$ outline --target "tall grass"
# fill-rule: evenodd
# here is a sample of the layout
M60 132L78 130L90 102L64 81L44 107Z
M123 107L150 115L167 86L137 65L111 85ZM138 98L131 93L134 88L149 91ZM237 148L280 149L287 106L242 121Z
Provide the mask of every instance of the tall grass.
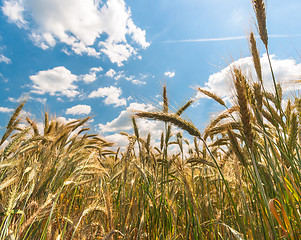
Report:
M176 239L301 239L300 205L301 201L301 160L300 156L301 126L301 98L296 96L283 105L285 97L280 86L276 81L271 63L270 67L275 87L273 91L267 91L264 86L258 49L254 33L250 33L250 47L258 81L248 79L240 68L234 68L232 78L235 89L234 106L228 106L219 96L200 88L199 91L226 107L202 132L191 122L181 117L182 113L195 101L191 99L174 113L170 111L166 87L163 88L163 110L155 112L137 112L132 120L134 130L132 135L124 133L128 138L128 144L124 152L112 151L112 143L108 143L96 134L91 134L87 126L89 118L63 123L45 113L43 129L35 122L29 118L23 119L20 115L26 101L20 104L12 115L0 143L0 239ZM136 118L146 118L164 122L166 126L162 130L161 141L158 146L151 146L151 131L146 138L141 136ZM259 34L268 54L268 37L266 27L265 6L263 1L252 0L258 23ZM194 139L193 143L183 137L182 132L176 132L173 125L185 131ZM171 148L178 149L178 153L170 152Z

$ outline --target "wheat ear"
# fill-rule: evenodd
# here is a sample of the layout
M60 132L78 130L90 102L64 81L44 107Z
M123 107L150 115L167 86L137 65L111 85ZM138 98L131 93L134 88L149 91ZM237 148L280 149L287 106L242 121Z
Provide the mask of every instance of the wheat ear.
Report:
M267 48L268 44L268 37L266 23L266 13L264 0L252 0L253 9L254 9L256 16L258 28L259 33L260 37L266 48Z
M260 59L259 53L257 47L256 40L252 31L250 34L250 38L251 52L255 69L257 76L261 83L262 83L262 73Z
M198 92L199 91L209 97L213 99L219 103L220 104L224 106L226 106L225 102L219 97L215 94L207 90L200 88L198 88Z
M247 163L243 153L239 145L235 135L234 134L232 130L228 129L227 128L227 132L228 134L231 147L238 159L242 164L243 166L247 166Z
M198 129L191 123L183 119L176 115L172 114L156 112L139 112L135 114L137 115L136 116L144 118L150 118L148 119L158 120L171 123L175 125L188 132L190 135L195 136L199 138L201 137L201 135Z
M235 81L236 82L234 82L237 94L237 98L238 102L240 117L242 122L243 128L243 132L245 136L245 140L249 148L252 148L253 142L253 135L251 123L251 119L252 119L250 110L249 109L247 100L246 89L245 84L246 86L246 79L243 75L239 69L234 69Z
M179 116L190 106L191 106L194 101L195 100L191 100L191 98L189 101L180 108L179 109L176 113L176 115L180 115Z
M16 109L12 115L6 128L7 129L3 136L1 140L0 145L0 147L9 136L16 128L20 121L20 119L18 118L26 102L26 100L25 100L20 103L20 104Z
M163 111L164 113L168 113L168 102L167 93L166 86L164 86L163 89Z

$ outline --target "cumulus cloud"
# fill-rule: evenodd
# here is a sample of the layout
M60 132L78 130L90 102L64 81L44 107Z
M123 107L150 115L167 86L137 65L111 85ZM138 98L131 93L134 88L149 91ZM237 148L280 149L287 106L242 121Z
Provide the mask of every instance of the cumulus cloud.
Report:
M63 124L66 124L73 121L78 120L73 118L58 117L56 118L55 119L55 120Z
M15 110L10 108L4 107L0 107L0 112L3 113L9 113L14 111Z
M175 76L175 72L173 72L167 71L169 72L165 72L164 75L170 78L174 77Z
M205 89L210 91L225 99L229 99L233 94L233 89L231 85L231 70L235 66L240 68L247 77L249 79L257 79L252 59L252 57L245 57L247 58L242 58L232 63L228 66L220 71L211 75L208 80L205 84ZM284 91L301 89L301 84L287 84L290 82L300 79L301 73L301 64L297 64L294 59L277 59L275 55L271 55L271 61L273 69L277 82L282 84ZM268 61L267 55L265 53L261 58L262 71L265 88L268 90L273 90L273 82ZM198 93L197 98L207 97L202 94Z
M63 43L72 51L77 54L85 54L98 57L102 53L106 54L112 62L120 66L131 56L136 54L139 48L145 49L150 45L145 38L146 32L135 25L132 19L132 14L130 9L126 4L124 0L107 0L104 4L103 1L87 0L22 0L5 0L2 9L3 13L7 16L10 22L13 22L19 26L28 29L32 41L38 46L44 49L55 46L57 42ZM64 52L69 52L64 46ZM26 20L23 19L26 15Z
M104 70L100 67L96 68L96 67L92 68L91 68L88 74L82 75L80 77L85 83L89 83L94 82L97 78L96 74L101 71Z
M96 74L95 72L91 72L93 73L86 74L82 76L83 81L87 83L90 83L95 81L97 77L96 78Z
M129 32L132 36L133 40L134 40L144 48L142 49L147 49L145 48L149 47L150 43L149 44L146 40L145 34L146 36L146 31L141 29L135 25L132 19L128 19L128 28Z
M11 59L10 59L2 54L0 54L0 63L3 62L7 64L10 64L11 63Z
M105 125L99 124L99 129L100 127L101 132L108 132L125 131L129 130L132 128L131 117L134 111L151 111L155 109L151 104L142 104L134 102L129 105L126 109L120 112L119 116L110 122L106 123Z
M73 74L67 69L63 66L59 66L52 69L41 71L40 71L35 75L30 76L31 81L33 82L33 87L35 89L31 91L38 94L43 94L48 93L51 95L57 95L59 96L64 95L68 97L74 97L80 93L76 90L78 86L74 85L74 82L77 81L77 76Z
M22 27L26 25L26 22L23 17L24 7L21 1L19 0L5 0L3 3L2 10L4 14L5 15L7 16L10 22L14 22L17 26Z
M114 147L116 148L120 147L122 149L120 150L125 150L125 148L128 144L129 142L127 136L117 133L109 135L105 136L102 136L102 138L108 142L114 143Z
M133 55L137 54L136 50L129 44L117 43L109 43L105 42L100 45L101 46L105 47L104 48L100 50L107 55L112 63L117 63L118 67L123 66L123 63L121 63L125 61L132 55Z
M106 73L105 75L112 78L116 75L116 71L113 69L109 69Z
M128 140L126 136L119 134L119 132L132 132L133 128L132 122L132 118L133 114L137 111L154 111L155 109L154 105L133 102L114 119L106 124L98 124L99 129L101 134L103 135L106 140L110 142L114 142L116 147L124 147L128 145ZM162 132L164 129L164 123L160 121L157 121L140 118L136 118L136 122L139 130L139 135L145 139L150 132L151 134L151 146L159 146L159 144ZM181 132L183 131L173 126L173 132ZM172 149L177 152L179 149ZM187 147L185 145L185 150Z
M77 115L87 115L91 113L91 106L87 105L78 105L71 107L66 110L66 114Z
M126 105L126 99L124 98L120 98L121 94L122 94L122 90L113 86L109 86L111 87L98 88L98 90L96 90L90 93L88 97L91 98L95 98L100 97L105 98L104 103L107 105L111 105L111 104L115 105L115 107Z
M126 137L119 134L117 132L126 131L131 131L133 127L131 118L135 111L151 111L156 108L150 104L144 104L133 102L124 110L120 112L119 116L111 121L104 124L99 124L98 126L100 130L101 134L106 134L106 140L113 142L116 142L116 146L125 146L128 142ZM164 123L145 119L140 119L136 119L139 130L139 132L142 137L146 137L150 131L152 135L153 144L157 139L159 139L161 135L162 129L164 129Z

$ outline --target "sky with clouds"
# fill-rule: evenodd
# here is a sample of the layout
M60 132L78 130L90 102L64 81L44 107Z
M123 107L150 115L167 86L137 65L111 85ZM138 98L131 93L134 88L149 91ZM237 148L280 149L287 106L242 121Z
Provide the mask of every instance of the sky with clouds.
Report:
M0 131L1 133L20 98L27 97L26 111L35 121L41 121L44 110L65 120L89 116L94 116L89 126L110 140L125 143L127 139L118 132L132 130L130 117L135 110L152 110L161 108L162 87L166 84L171 108L175 110L191 98L200 98L186 113L185 117L190 119L202 130L208 122L211 114L223 110L215 103L195 91L200 85L226 99L231 97L231 88L229 82L229 70L233 64L241 66L250 77L255 75L246 37L251 29L255 29L251 1L229 0L189 0L185 1L175 0L136 0L0 0L0 84L1 88L0 103ZM284 1L283 0L267 1L267 23L270 40L270 52L274 69L278 80L284 82L300 79L301 75L300 55L301 51L301 14L301 2L297 0ZM150 128L155 136L160 136L162 124L145 120L139 120L138 125L142 133L147 134ZM264 48L260 45L265 85L269 87L271 80Z

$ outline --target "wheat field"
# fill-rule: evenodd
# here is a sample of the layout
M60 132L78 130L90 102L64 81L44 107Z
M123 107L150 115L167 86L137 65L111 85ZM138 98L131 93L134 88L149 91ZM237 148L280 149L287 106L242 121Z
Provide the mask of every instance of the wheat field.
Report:
M166 87L163 88L163 109L155 112L135 112L132 117L133 134L122 133L129 139L125 151L114 151L113 144L104 140L100 135L92 133L87 126L88 118L63 123L46 112L42 130L28 117L24 118L21 113L26 101L21 102L12 115L0 142L0 240L27 239L172 239L255 239L293 239L297 240L301 238L301 158L300 154L301 132L301 97L296 94L289 96L284 94L283 87L276 81L270 60L270 67L273 78L273 90L265 90L256 35L252 31L248 39L256 73L253 79L249 79L239 67L233 67L231 77L234 89L234 100L232 106L213 93L201 88L196 90L222 105L224 110L210 122L204 131L199 130L192 122L182 117L182 113L194 103L190 100L176 111L170 110ZM165 126L162 130L161 140L158 146L151 146L152 132L145 138L140 136L136 118L145 118L163 122ZM264 0L252 0L257 22L258 32L269 60L269 50ZM175 130L174 126L188 133L193 142L185 138L182 133ZM170 149L177 149L176 153Z

